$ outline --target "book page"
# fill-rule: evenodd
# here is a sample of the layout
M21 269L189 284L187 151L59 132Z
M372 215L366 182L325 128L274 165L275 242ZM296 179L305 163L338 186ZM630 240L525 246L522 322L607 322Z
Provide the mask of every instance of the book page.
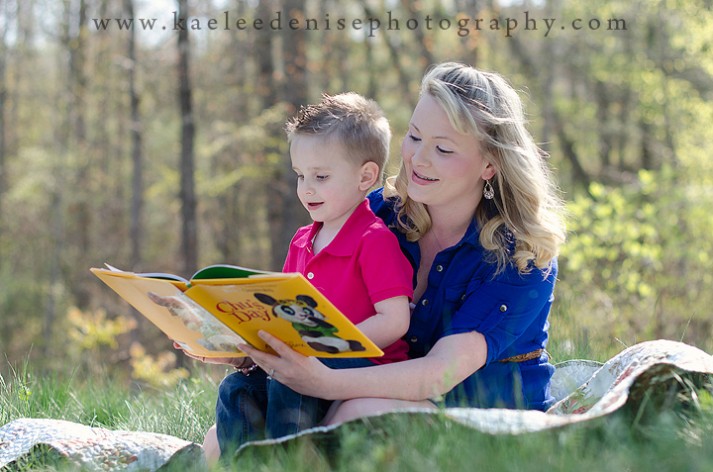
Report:
M242 357L246 355L237 349L237 345L245 342L241 337L224 325L197 303L186 296L176 283L172 281L139 277L133 274L124 272L116 273L101 269L91 269L96 275L144 316L184 349L194 355L206 357Z
M333 305L321 295L302 275L296 274L279 274L273 277L259 277L243 279L197 282L185 293L204 307L223 323L238 333L248 342L259 349L269 351L268 345L258 337L257 332L263 330L269 332L303 355L322 357L379 357L384 353L377 347Z

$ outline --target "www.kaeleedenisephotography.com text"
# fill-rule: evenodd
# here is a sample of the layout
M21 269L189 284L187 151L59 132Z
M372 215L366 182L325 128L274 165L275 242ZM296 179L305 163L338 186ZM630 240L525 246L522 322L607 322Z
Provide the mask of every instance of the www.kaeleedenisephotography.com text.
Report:
M334 16L327 13L311 17L294 17L281 11L276 11L268 17L246 17L230 11L224 11L216 16L183 17L176 11L172 11L163 18L153 17L92 18L89 22L90 27L98 31L124 30L157 31L242 31L250 30L263 31L303 30L308 31L351 31L371 38L378 34L404 30L450 31L464 38L472 33L487 32L499 33L507 37L520 33L539 34L547 38L558 31L626 31L628 27L626 19L620 18L578 18L564 19L534 15L527 11L506 16L475 16L459 15L452 17L427 14L417 18L399 15L389 11L380 16L348 17L344 15Z

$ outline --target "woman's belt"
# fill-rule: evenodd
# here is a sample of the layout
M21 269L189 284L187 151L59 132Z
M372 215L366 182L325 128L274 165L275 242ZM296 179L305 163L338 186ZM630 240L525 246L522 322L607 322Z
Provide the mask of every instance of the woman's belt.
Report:
M539 358L545 350L543 349L538 349L528 353L522 354L517 355L502 359L498 361L504 363L511 362L522 362L530 360Z

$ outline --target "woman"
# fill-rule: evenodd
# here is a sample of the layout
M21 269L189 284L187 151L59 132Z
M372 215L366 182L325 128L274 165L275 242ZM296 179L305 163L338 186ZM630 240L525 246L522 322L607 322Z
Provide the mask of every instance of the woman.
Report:
M393 230L416 271L414 301L410 328L405 338L411 348L409 361L358 369L331 370L316 359L301 356L267 333L261 335L279 355L272 355L241 345L256 364L282 383L303 394L338 401L325 422L337 423L361 416L414 407L458 406L523 408L545 410L552 402L548 384L553 371L546 352L548 319L557 271L556 256L565 236L561 213L562 205L541 152L526 129L519 95L500 76L455 63L443 63L428 71L422 82L421 94L402 145L402 164L398 175L368 197L372 208ZM207 453L215 452L214 432L206 437Z

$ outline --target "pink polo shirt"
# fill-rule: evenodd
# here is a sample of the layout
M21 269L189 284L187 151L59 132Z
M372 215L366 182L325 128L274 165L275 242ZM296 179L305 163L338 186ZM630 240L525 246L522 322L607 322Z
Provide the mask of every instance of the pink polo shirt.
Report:
M283 272L300 272L356 325L375 314L374 303L398 296L407 296L411 300L413 293L413 269L401 250L397 239L380 218L376 217L369 207L368 201L364 200L350 216L334 239L317 254L313 254L313 240L322 223L316 223L300 228L293 237L284 266ZM384 349L384 357L371 359L376 363L380 364L407 360L408 345L401 339Z

